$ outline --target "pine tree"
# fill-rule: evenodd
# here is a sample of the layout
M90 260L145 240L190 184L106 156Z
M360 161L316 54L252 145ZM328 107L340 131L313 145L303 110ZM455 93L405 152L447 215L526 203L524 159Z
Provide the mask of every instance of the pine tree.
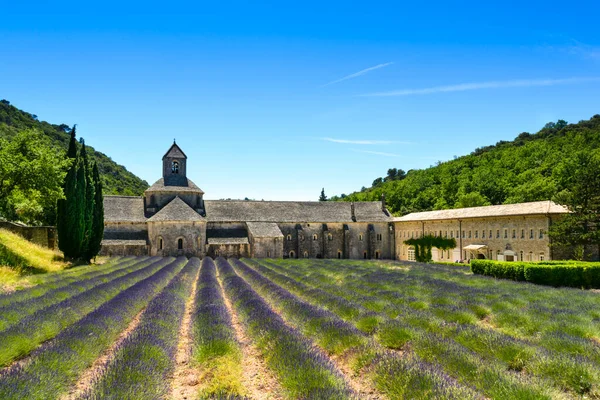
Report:
M80 155L84 178L85 180L83 197L84 195L83 213L84 217L83 234L83 239L80 252L85 259L89 253L89 244L91 239L93 228L94 205L95 201L95 187L92 175L92 171L87 154L84 138L80 139L81 148ZM88 262L90 259L86 259Z
M325 194L324 188L323 187L321 193L319 197L319 201L326 201L328 200L326 195Z
M92 230L88 246L88 250L85 259L90 260L96 256L100 250L103 237L104 225L104 214L103 205L102 184L97 165L95 162L93 166L92 180L94 185L95 200L94 204L93 217Z
M71 135L67 156L72 162L72 163L67 173L63 187L64 199L59 200L57 204L57 226L59 245L59 249L64 252L66 258L71 258L75 256L73 222L73 205L70 200L74 197L76 191L77 167L78 166L77 155L76 126L72 126Z

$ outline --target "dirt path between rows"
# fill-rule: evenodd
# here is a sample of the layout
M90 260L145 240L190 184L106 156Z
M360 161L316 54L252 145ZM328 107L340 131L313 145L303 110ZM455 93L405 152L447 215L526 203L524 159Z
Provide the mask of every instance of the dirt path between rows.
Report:
M193 367L191 362L192 350L192 320L195 309L195 300L198 288L198 284L200 269L199 268L192 287L192 293L186 304L184 315L180 329L179 342L176 357L176 365L173 374L173 380L171 386L171 399L188 399L195 398L199 381L199 371Z
M248 397L258 400L275 400L284 399L283 390L274 374L266 365L258 349L253 343L251 338L246 334L245 329L233 307L229 299L225 294L221 280L218 276L219 285L224 298L225 304L231 317L233 327L235 331L236 338L242 352L242 367L243 375L241 381L244 387L248 392Z
M136 329L140 322L142 315L146 309L145 306L132 320L124 331L121 332L118 337L109 348L106 349L94 362L89 368L85 370L78 380L76 384L72 386L68 393L61 396L60 400L74 400L80 398L91 386L95 377L101 372L103 368L111 362L115 356L115 352L127 337Z

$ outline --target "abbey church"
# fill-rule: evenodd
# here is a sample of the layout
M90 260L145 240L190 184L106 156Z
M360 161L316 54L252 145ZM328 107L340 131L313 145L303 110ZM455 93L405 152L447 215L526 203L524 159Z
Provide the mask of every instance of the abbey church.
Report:
M128 196L104 196L105 228L101 254L110 255L216 256L231 257L381 259L395 258L394 219L386 209L385 202L303 202L279 201L203 200L204 192L187 177L187 156L175 142L162 158L162 178L147 189L142 197Z

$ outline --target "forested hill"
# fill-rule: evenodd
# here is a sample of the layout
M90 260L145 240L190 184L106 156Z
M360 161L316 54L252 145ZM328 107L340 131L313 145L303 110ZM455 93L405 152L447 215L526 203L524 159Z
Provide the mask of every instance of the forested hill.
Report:
M334 196L331 200L358 201L380 200L385 193L388 209L396 215L403 215L411 212L485 205L493 205L553 199L560 201L561 191L569 188L568 177L577 172L575 155L579 152L600 152L600 115L571 125L561 120L555 123L549 123L536 134L522 133L512 141L501 141L494 145L476 149L471 154L425 169L404 171L396 168L388 170L387 177L375 179L372 187L348 195Z
M66 151L69 141L70 126L64 124L56 125L43 121L38 121L36 116L27 112L20 110L12 105L6 100L0 100L0 137L10 138L19 132L30 129L35 129L41 132L50 139L50 144ZM116 163L103 153L96 151L88 144L92 144L87 142L88 154L93 154L94 158L98 164L99 171L103 182L103 194L141 195L148 186L147 182L139 178L124 167Z

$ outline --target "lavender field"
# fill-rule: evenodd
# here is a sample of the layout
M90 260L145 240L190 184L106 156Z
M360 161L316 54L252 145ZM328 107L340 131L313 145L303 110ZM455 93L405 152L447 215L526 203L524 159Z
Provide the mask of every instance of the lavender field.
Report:
M558 289L473 275L463 266L373 261L331 260L198 259L149 257L118 257L93 270L55 274L35 287L0 296L0 399L165 399L226 398L277 399L465 399L474 398L515 399L600 398L600 292Z

